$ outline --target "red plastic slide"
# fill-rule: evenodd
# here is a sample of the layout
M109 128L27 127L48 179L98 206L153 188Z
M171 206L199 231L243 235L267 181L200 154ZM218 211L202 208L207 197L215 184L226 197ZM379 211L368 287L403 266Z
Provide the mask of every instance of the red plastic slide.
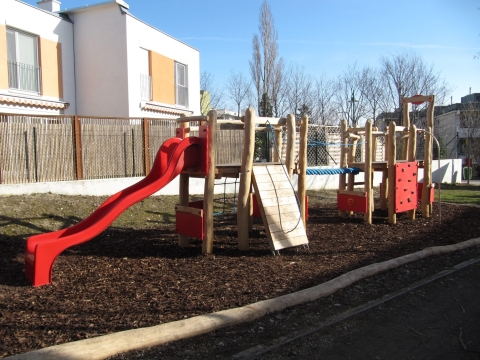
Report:
M188 137L183 140L179 138L171 138L164 142L158 152L151 171L146 177L137 183L115 194L105 201L101 206L85 219L72 227L48 233L32 236L27 241L25 259L25 272L27 277L31 282L33 286L41 286L51 283L53 263L60 253L71 247L88 241L103 231L124 211L129 207L160 190L181 173L183 169L196 166L200 160L201 152L199 148L203 139L196 137Z

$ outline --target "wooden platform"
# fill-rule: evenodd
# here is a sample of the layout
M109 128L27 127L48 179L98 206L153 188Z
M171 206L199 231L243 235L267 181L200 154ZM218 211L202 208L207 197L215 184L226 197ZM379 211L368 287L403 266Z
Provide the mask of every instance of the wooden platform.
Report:
M271 249L274 251L289 247L308 244L306 233L301 217L295 194L292 188L287 175L281 165L260 165L254 164L253 169L252 183L254 187L262 218Z

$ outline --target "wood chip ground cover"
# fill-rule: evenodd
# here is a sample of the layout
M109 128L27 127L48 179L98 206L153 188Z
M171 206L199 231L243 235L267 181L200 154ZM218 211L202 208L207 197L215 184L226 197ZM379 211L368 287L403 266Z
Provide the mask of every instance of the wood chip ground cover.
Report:
M175 197L154 197L134 205L103 233L87 243L67 250L57 260L54 267L52 285L38 288L32 288L23 273L25 243L28 236L75 224L96 208L105 199L93 197L41 195L2 197L0 208L0 333L0 357L67 342L134 328L149 326L248 304L319 284L346 272L374 262L387 260L432 246L451 244L478 237L480 208L442 204L442 220L440 225L438 204L434 204L433 218L410 221L400 214L396 226L388 225L385 211L376 210L372 226L364 224L361 214L345 219L339 218L331 193L310 193L310 206L307 232L311 248L284 249L279 256L272 257L262 224L256 220L251 238L251 251L239 252L236 242L236 216L231 214L215 218L215 236L214 255L202 255L200 241L192 240L189 248L179 248L172 221Z

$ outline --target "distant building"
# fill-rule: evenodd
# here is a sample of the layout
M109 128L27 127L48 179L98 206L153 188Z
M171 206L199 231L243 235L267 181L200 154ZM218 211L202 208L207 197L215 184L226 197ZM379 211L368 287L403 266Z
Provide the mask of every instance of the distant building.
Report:
M200 114L200 84L199 51L154 28L133 16L129 11L129 5L121 0L111 0L96 4L60 11L60 2L53 0L39 1L37 7L15 0L1 0L0 5L0 113L62 114L69 115L131 117L177 117L181 115Z
M480 138L480 93L472 93L461 98L461 103L458 103L446 106L439 106L435 108L435 125L438 129L434 132L442 137L447 151L446 158L459 158L466 159L467 155L467 140L469 135L474 138Z
M231 111L226 109L216 109L217 113L217 117L220 119L224 119L239 120L241 116L239 116L238 112Z

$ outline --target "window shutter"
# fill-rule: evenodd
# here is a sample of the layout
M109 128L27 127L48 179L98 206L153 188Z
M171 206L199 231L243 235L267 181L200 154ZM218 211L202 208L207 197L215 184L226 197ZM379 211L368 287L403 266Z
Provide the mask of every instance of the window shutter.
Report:
M9 89L8 80L8 74L7 51L7 37L6 26L0 24L0 89Z
M175 105L175 89L174 66L174 60L154 52L150 50L150 63L152 82L152 101L160 102Z
M63 96L62 57L61 43L54 42L43 38L39 38L39 55L41 71L42 95L63 99Z

